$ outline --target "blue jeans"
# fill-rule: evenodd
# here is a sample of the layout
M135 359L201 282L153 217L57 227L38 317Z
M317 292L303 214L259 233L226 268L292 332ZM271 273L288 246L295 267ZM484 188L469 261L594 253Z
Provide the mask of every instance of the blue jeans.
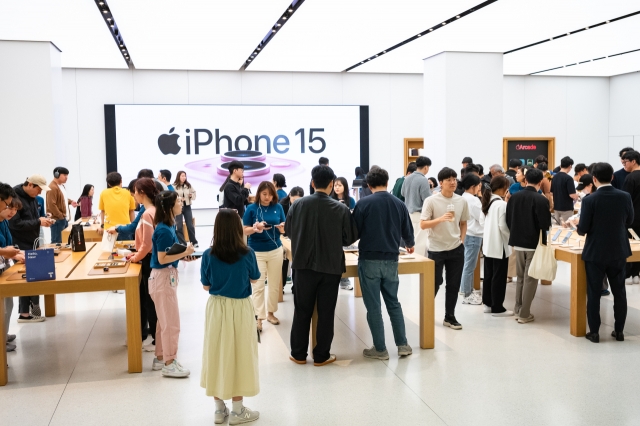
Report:
M50 227L51 235L51 243L53 244L58 243L62 243L62 238L61 234L64 229L68 226L68 221L65 219L59 219Z
M472 294L474 273L477 263L478 257L482 244L482 238L469 235L466 235L464 243L465 251L465 257L461 283L461 291L463 291L466 297Z
M391 322L396 346L407 345L404 319L402 309L397 297L399 281L398 274L398 262L382 260L364 260L360 259L358 265L358 271L364 303L367 310L367 320L372 334L374 345L377 351L382 351L386 350L384 327L381 310L380 294L382 294Z

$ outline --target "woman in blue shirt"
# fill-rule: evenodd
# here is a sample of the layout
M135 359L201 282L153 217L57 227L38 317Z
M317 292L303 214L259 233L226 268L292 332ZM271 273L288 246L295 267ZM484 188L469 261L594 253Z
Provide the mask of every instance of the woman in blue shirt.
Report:
M331 197L347 205L352 211L355 207L356 202L354 198L349 195L349 187L346 178L342 177L338 177L334 183L334 187L332 195L331 193Z
M258 329L262 331L262 322L265 319L276 326L280 321L274 315L278 308L278 299L282 274L283 252L280 234L284 232L285 217L283 207L277 202L278 198L275 187L272 182L262 181L258 187L255 204L248 205L243 216L244 231L248 238L248 244L255 252L261 275L257 282L253 286L253 300ZM267 276L270 283L265 307L265 280Z
M278 201L280 201L287 197L287 193L282 189L287 186L286 184L286 180L284 175L278 173L273 175L273 183L275 186L277 190Z
M232 399L232 408L230 424L237 424L237 420L242 419L243 423L256 420L260 413L243 406L243 396L256 396L259 391L259 370L256 328L254 320L254 307L251 300L252 286L261 276L255 252L244 244L243 230L236 213L230 210L220 210L216 217L214 227L214 238L212 246L203 253L201 267L201 280L204 290L210 293L206 308L201 381L201 386L206 389L206 395L215 397L215 424L223 423L230 412L224 403L224 399Z
M155 230L152 237L152 248L150 265L152 269L148 281L149 293L155 305L157 320L155 353L156 357L153 362L152 370L162 370L162 375L166 377L187 377L191 372L176 361L180 327L179 309L177 297L178 273L176 268L180 259L193 260L190 256L195 250L190 242L183 253L170 255L165 252L178 241L175 229L175 216L182 213L182 202L174 191L164 191L155 196L155 204L156 210L154 218Z

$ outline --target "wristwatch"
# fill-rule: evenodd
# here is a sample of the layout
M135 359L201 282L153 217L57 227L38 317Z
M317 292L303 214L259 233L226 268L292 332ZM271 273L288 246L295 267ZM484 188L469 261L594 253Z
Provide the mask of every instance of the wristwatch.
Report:
M104 229L104 224L102 224L101 223L100 228Z

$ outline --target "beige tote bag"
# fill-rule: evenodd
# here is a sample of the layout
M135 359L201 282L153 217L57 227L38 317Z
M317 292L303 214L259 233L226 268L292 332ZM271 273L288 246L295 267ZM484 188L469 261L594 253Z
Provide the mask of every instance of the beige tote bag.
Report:
M551 281L555 280L557 269L557 262L554 256L554 251L550 245L543 245L542 242L542 231L541 231L536 249L528 271L528 275L533 278L542 280Z

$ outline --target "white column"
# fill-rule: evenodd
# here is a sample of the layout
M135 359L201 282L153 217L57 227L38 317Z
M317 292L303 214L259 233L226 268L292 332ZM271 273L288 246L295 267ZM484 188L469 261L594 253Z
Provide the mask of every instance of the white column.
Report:
M61 129L62 88L60 58L60 51L49 42L9 41L0 41L0 57L2 61L0 68L0 146L6 148L0 168L0 181L14 186L24 181L27 176L38 173L51 180L54 167L58 165L55 161L62 161L64 156Z
M446 166L460 172L462 158L468 156L476 162L483 165L487 174L490 165L502 162L503 53L443 52L424 60L424 128L425 154L433 161L429 175L436 176L439 170Z

